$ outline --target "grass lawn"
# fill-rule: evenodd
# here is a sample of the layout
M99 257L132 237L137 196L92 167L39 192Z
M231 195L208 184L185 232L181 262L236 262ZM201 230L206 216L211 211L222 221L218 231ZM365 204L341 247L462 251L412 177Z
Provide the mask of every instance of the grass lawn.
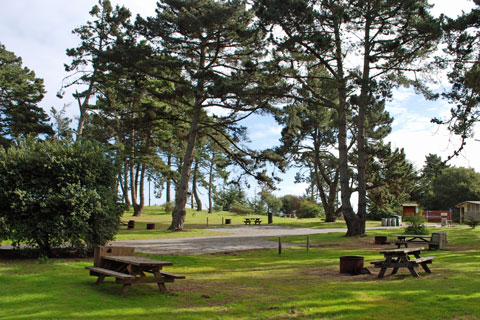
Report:
M151 207L145 207L140 217L134 217L132 211L125 212L121 221L125 224L130 220L136 220L134 230L129 230L126 225L122 226L119 232L116 236L115 240L133 240L163 238L174 238L224 235L226 233L207 230L213 228L226 228L232 226L245 226L244 222L245 215L238 215L234 213L222 211L209 214L205 211L198 212L192 209L187 209L187 216L185 222L185 232L171 232L167 230L171 223L171 215L166 213L162 207L153 206ZM325 223L321 218L313 219L304 219L286 218L274 216L272 225L313 228L346 228L346 224L343 220L333 223ZM266 225L268 220L266 215L247 215L251 218L260 218L262 221L262 225ZM367 221L367 226L380 226L381 223L377 221ZM155 223L155 230L149 230L146 229L146 223ZM222 224L227 219L231 219L231 225Z
M171 272L185 274L187 278L168 285L169 294L159 293L154 285L148 284L133 285L124 299L120 294L121 287L108 278L104 284L96 286L94 280L83 267L92 265L92 259L54 259L47 263L40 263L36 260L18 260L0 261L0 319L298 319L480 319L480 230L463 227L442 228L447 231L448 248L424 253L436 257L431 267L432 274L427 274L419 269L420 278L413 278L407 270L400 270L398 274L378 280L376 276L378 271L371 267L369 261L381 259L379 251L388 247L373 244L374 235L398 233L398 230L377 230L369 232L366 237L347 238L341 233L310 235L313 246L308 253L304 248L286 248L280 257L275 250L256 250L226 254L163 256L149 255L149 257L173 262L174 266L165 269ZM358 255L365 257L365 264L374 274L353 276L339 274L339 256ZM292 236L284 241L300 240Z

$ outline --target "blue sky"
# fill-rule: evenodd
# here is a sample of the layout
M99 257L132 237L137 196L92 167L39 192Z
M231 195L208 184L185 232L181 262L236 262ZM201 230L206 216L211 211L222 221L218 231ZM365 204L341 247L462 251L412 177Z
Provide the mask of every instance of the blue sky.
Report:
M64 104L72 103L68 110L71 115L77 114L77 107L68 91L62 101L56 98L56 92L60 89L62 80L66 75L63 65L70 61L65 54L65 49L75 47L79 41L70 31L85 23L90 17L88 13L97 0L4 0L1 5L0 16L0 41L9 50L22 57L24 65L35 71L36 76L44 79L47 93L41 105L48 112L52 106L60 110ZM393 100L387 104L387 109L394 118L393 132L387 139L395 147L404 148L408 159L418 168L422 167L426 154L435 153L445 157L452 153L456 140L443 129L430 123L430 118L446 116L451 106L444 101L426 101L411 90L402 88L394 93ZM257 118L247 121L251 142L258 148L271 147L278 143L281 129L273 119ZM474 6L471 0L436 0L431 2L435 5L433 13L437 15L443 12L455 18L463 10L467 11ZM468 144L461 156L452 161L452 165L471 167L480 172L480 143L472 140ZM115 4L125 5L135 14L150 15L154 13L156 0L111 0ZM303 186L293 184L294 171L289 171L276 194L303 194Z

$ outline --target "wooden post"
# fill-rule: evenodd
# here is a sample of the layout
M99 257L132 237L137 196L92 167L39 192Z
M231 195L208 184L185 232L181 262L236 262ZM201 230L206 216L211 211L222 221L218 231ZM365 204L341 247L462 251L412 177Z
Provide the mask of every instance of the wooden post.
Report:
M224 225L224 217L222 217L222 225Z
M309 251L310 247L310 239L308 234L307 236L307 251Z
M281 237L279 237L278 240L278 254L281 255L282 251L282 246Z
M206 219L206 225L208 226L209 225L208 216Z

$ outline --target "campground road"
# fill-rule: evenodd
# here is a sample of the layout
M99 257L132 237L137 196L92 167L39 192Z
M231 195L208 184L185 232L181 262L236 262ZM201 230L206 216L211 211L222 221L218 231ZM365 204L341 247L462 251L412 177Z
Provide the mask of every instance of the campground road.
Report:
M266 240L269 238L296 235L305 235L338 232L346 232L347 228L333 228L323 229L270 226L246 226L244 227L233 227L213 229L208 229L214 231L227 233L223 236L199 237L186 238L164 239L136 240L114 241L110 243L111 245L135 247L137 252L171 255L180 254L204 254L224 252L232 252L244 250L263 249L273 249L278 248L278 242ZM400 227L369 227L368 230L402 228ZM295 246L299 246L299 244L282 243L282 247Z

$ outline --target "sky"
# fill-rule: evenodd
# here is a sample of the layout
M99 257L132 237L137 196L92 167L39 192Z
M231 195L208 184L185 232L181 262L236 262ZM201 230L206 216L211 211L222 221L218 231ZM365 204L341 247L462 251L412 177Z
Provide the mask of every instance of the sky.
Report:
M7 49L23 59L23 65L35 71L37 77L43 78L47 92L44 99L40 104L48 113L52 106L59 110L66 104L72 103L67 110L70 115L78 114L76 105L68 90L61 101L55 95L62 85L62 80L68 75L64 70L64 64L71 62L65 53L66 49L76 47L80 41L71 31L87 22L90 18L89 11L98 1L91 0L0 0L0 41ZM457 138L453 137L443 128L431 123L430 120L435 117L447 117L451 107L445 100L427 101L421 96L417 95L410 89L401 88L395 91L392 101L387 103L387 110L394 118L392 133L387 138L393 147L404 148L407 158L420 170L428 153L437 154L445 158L450 155L458 144ZM259 149L277 145L280 137L281 127L272 119L256 118L246 122L249 132L249 137L255 147ZM463 11L469 11L473 6L472 0L434 0L433 15L445 14L454 18ZM471 167L480 173L480 142L471 139L460 156L449 163L456 166ZM134 15L139 14L143 16L153 15L156 5L156 0L112 0L112 3L126 6ZM284 177L284 181L278 185L277 195L292 194L300 195L304 193L304 186L293 184L294 170L290 170ZM257 190L253 187L250 194Z

